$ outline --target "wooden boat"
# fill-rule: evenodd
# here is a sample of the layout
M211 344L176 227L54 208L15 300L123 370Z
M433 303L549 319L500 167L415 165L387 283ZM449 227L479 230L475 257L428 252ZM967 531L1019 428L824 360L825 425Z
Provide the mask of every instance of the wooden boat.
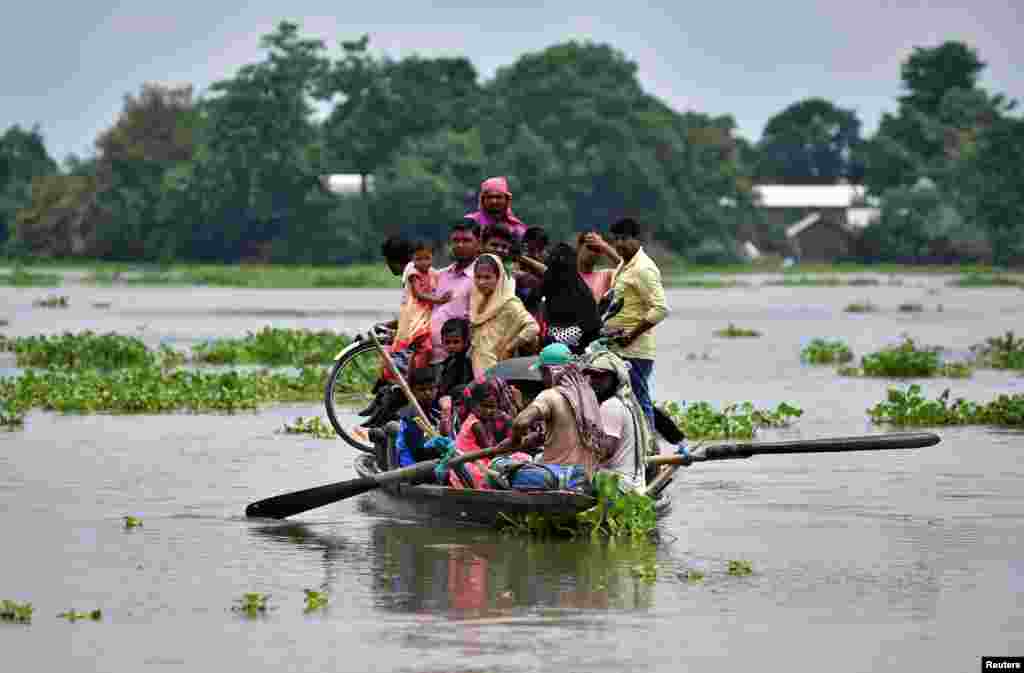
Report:
M437 485L424 485L395 484L382 487L367 494L365 500L371 509L400 517L440 519L456 522L494 526L502 514L512 517L534 512L550 515L572 515L593 507L597 501L592 497L568 491L550 491L530 492L458 489ZM365 453L356 457L355 468L361 478L381 472L373 455ZM656 498L656 511L660 517L668 512L671 504L665 489L672 480L668 480L651 496Z

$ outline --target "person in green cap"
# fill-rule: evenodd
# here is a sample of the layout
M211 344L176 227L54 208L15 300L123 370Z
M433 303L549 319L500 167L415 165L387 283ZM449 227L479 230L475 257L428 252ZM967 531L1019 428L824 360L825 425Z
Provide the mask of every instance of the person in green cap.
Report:
M513 421L509 440L512 446L520 446L532 426L539 421L544 422L543 463L582 466L588 478L592 476L594 468L610 447L609 439L603 431L599 403L592 388L573 359L571 351L565 344L555 343L544 347L534 367L541 373L545 388Z

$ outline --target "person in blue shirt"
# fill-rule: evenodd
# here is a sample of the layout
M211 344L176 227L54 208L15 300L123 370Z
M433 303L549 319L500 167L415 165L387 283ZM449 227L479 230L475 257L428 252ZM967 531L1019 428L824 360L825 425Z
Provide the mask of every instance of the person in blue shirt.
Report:
M417 414L413 405L409 404L399 412L399 429L395 444L398 456L398 467L404 467L421 461L437 459L441 457L437 452L426 448L427 438L426 434L416 421ZM440 411L436 403L438 388L435 371L432 367L423 367L410 371L408 383L413 395L433 425L437 427L440 417Z

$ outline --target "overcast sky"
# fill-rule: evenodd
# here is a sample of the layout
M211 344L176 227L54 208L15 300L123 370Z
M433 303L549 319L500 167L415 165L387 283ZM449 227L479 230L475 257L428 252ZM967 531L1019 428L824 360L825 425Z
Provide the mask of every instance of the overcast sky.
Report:
M126 93L136 93L144 81L189 82L201 90L215 80L231 76L242 64L262 60L257 40L285 19L300 23L303 36L323 39L337 56L337 42L370 33L372 47L397 58L410 54L468 56L485 80L521 55L571 38L612 44L639 65L639 76L646 89L676 109L734 116L743 135L755 141L768 118L803 97L819 96L856 110L870 133L884 110L894 110L899 89L899 64L915 46L934 46L946 40L962 40L975 47L988 66L982 81L989 90L1024 99L1024 0L900 0L739 2L732 0L650 3L639 1L544 2L517 0L515 9L479 8L468 2L354 2L342 0L290 0L285 2L216 0L135 1L89 0L79 3L24 0L5 4L0 54L3 89L0 107L0 126L40 124L51 154L62 160L68 153L91 154L94 137L114 122Z

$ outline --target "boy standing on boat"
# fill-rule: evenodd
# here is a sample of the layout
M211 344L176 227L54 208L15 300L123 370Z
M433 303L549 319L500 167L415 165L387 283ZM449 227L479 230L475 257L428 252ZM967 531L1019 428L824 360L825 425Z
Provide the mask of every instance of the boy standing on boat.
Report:
M621 333L613 342L611 350L630 363L631 386L653 428L654 416L649 386L656 350L653 328L667 316L668 310L659 268L643 249L641 240L644 232L640 224L632 218L622 218L611 225L609 236L611 244L623 260L613 282L614 293L624 301L621 311L608 322L608 327L619 329Z

